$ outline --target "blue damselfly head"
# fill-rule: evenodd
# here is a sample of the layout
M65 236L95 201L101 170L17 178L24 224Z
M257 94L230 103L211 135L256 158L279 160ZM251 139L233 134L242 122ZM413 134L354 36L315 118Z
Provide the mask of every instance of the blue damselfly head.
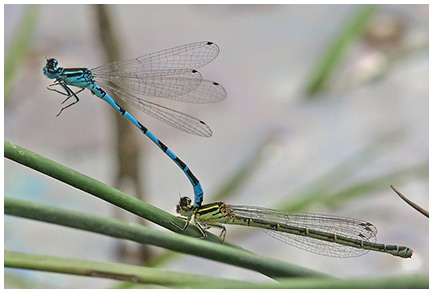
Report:
M52 79L56 78L56 76L58 72L58 67L57 69L58 62L55 58L51 58L46 60L46 64L44 68L43 67L43 72L48 78Z

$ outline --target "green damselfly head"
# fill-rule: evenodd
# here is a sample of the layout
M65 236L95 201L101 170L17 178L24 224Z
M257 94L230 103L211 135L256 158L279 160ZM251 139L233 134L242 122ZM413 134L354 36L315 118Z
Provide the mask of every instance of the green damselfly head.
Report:
M182 215L188 217L192 215L194 211L194 208L192 204L192 200L188 197L185 196L180 198L179 203L176 207L176 212Z

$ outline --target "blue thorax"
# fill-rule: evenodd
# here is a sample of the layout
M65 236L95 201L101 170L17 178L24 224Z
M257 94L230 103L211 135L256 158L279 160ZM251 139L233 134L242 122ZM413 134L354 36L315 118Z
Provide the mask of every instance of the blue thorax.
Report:
M47 60L46 66L43 69L43 73L49 78L58 80L63 82L68 85L84 88L94 84L95 81L91 72L88 68L67 68L57 67L58 63L56 59L52 58Z

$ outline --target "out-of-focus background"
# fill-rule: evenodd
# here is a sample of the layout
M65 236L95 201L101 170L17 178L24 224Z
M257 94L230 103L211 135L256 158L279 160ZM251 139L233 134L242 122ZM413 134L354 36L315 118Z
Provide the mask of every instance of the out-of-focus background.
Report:
M332 258L313 254L284 244L255 229L228 226L227 239L256 253L339 277L370 277L428 274L428 220L407 205L388 186L392 185L421 206L428 207L428 5L382 5L378 6L332 5L117 5L106 7L117 39L121 57L125 59L192 42L207 40L216 42L222 50L217 59L200 70L204 77L221 83L227 91L227 99L217 104L193 105L162 101L167 106L183 111L204 121L212 128L214 135L208 139L185 134L133 109L135 116L188 164L204 186L206 203L222 198L230 203L346 216L363 219L375 224L379 230L377 242L410 246L415 252L411 259L402 259L375 252L353 259ZM61 67L96 67L108 61L102 48L95 5L5 5L5 139L111 185L118 183L117 134L114 109L86 91L80 94L80 102L56 118L63 97L45 89L52 82L41 74L47 57L56 57ZM152 247L138 253L142 248L110 238L54 225L5 216L5 250L126 263L136 256L135 263L163 254L164 250ZM132 125L126 124L140 149L137 182L122 181L121 188L164 210L174 213L179 194L193 195L190 184L180 169ZM5 196L110 217L116 213L111 205L11 161L5 159ZM5 269L6 288L99 288L114 285L116 281L23 270ZM245 280L266 281L267 277L242 269L190 256L176 256L160 266L169 269Z

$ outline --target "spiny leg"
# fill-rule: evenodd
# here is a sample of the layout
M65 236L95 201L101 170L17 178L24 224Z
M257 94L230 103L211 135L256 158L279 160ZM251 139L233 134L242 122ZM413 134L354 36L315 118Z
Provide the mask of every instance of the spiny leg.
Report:
M82 88L76 92L73 92L65 83L58 80L56 80L56 82L50 85L47 89L61 94L67 96L67 98L60 104L63 104L69 99L74 96L76 100L70 104L62 108L58 114L55 116L58 117L62 112L62 111L71 106L79 102L79 98L78 98L77 94L83 91L86 88ZM58 85L61 86L63 88L64 92L62 92L56 89L52 89L51 87L56 86Z
M183 231L185 231L189 225L191 219L186 217L178 216L176 217L178 218L185 221L185 222L184 226L180 226L176 223L172 221L170 221L170 223L179 229Z
M179 229L183 231L185 231L189 225L191 218L184 217L178 216L179 219L185 220L185 225L182 227L177 224L174 222L170 221L171 224L175 226ZM206 238L207 236L204 230L204 229L208 229L210 227L202 227L199 223L195 223L197 224L195 225L198 229L202 235L201 238Z
M221 232L219 237L222 238L222 244L224 244L225 240L226 233L226 229L224 225L215 223L206 223L206 225L207 229L211 227L213 227L221 229Z

